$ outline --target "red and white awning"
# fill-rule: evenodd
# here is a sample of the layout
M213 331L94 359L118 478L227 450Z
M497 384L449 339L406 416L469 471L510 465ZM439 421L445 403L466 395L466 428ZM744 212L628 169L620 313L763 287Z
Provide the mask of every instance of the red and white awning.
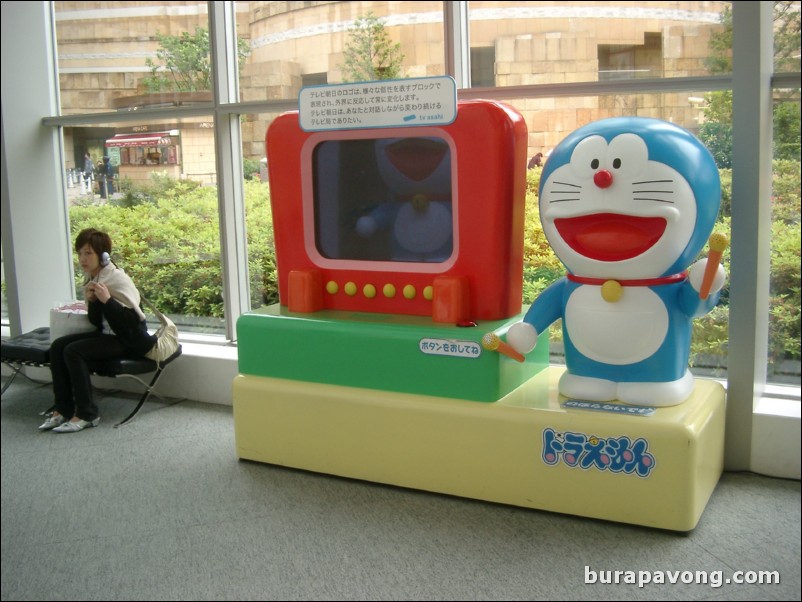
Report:
M105 147L145 147L168 146L172 145L173 141L169 132L141 132L143 133L118 134L106 141Z

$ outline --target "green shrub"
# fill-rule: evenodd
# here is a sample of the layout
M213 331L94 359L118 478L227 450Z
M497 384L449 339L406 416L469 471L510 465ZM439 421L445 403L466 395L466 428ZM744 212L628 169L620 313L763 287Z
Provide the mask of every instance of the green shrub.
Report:
M259 160L245 158L247 159L243 159L243 176L245 180L257 180L260 178L260 174L261 164Z
M278 302L278 285L274 245L272 217L268 185L262 183L258 180L245 181L245 193L248 254L251 304L254 308Z
M769 332L769 361L773 364L778 364L787 358L800 359L800 304L802 300L800 293L800 249L801 239L799 225L790 225L783 221L774 221L772 225L772 251L771 262Z
M70 221L73 241L79 230L88 227L94 227L108 232L114 244L112 256L116 263L127 271L145 296L166 313L213 317L223 317L222 283L220 271L220 249L216 189L202 188L193 183L157 180L151 188L140 191L144 200L135 204L74 206L70 210Z

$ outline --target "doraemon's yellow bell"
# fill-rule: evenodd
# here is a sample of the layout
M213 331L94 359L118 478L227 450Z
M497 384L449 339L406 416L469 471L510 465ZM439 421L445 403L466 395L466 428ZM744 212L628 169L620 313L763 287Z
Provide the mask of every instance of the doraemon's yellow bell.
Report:
M613 303L618 302L623 294L623 287L617 280L608 280L601 286L601 294L603 299L608 302Z

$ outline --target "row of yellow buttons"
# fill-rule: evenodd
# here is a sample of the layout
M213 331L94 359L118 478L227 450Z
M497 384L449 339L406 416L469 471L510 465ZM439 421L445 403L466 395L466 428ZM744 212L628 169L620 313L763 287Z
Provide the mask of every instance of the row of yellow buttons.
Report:
M365 284L362 288L362 293L365 298L371 299L376 297L378 293L376 286L372 284ZM417 296L418 292L415 286L408 284L402 288L402 294L406 299L411 300ZM344 284L342 291L349 296L355 296L358 292L358 287L355 282L350 281ZM382 287L382 293L385 298L394 298L397 294L396 286L388 283ZM340 289L339 283L330 280L326 285L326 291L333 295L338 293ZM426 286L423 290L423 295L424 299L431 301L433 297L433 286Z

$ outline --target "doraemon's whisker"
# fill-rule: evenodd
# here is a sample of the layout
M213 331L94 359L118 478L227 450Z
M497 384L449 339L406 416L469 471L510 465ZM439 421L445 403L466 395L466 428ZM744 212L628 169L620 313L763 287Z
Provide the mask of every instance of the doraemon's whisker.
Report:
M675 202L673 201L655 198L641 197L634 197L634 199L632 200L639 201L651 201L671 204L675 204Z
M643 194L647 193L654 194L672 194L675 192L671 190L632 190L633 194Z
M578 201L581 199L577 198L564 198L562 199L554 199L549 201L550 204L555 203L573 201Z
M567 182L554 181L554 184L557 184L569 186L576 188L582 188L582 186L580 185L575 184Z
M642 184L659 183L670 183L675 181L672 179L665 179L663 180L654 180L646 181L634 182L631 184L636 185Z

